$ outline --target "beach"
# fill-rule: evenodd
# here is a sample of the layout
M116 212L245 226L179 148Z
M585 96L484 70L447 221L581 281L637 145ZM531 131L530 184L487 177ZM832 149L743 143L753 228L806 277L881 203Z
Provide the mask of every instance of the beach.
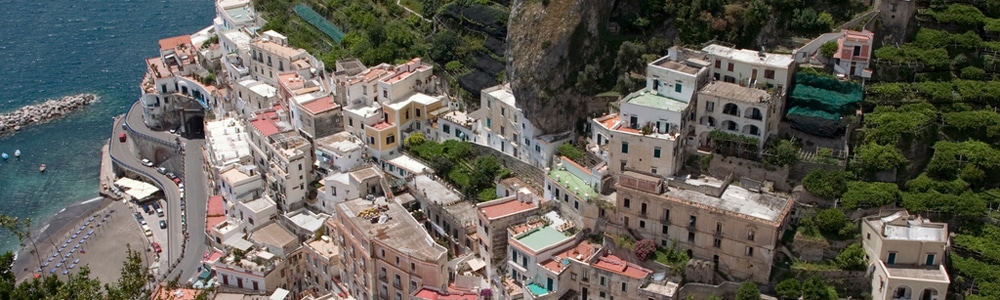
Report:
M63 277L78 271L80 266L90 266L92 278L100 279L104 283L116 281L120 276L120 271L126 258L126 245L130 245L135 250L146 252L143 259L148 262L155 262L146 250L150 246L132 214L132 210L123 202L105 198L99 198L66 208L51 219L46 228L34 234L35 238L34 244L29 243L21 248L14 266L19 281L29 279L36 274L46 275L53 274ZM32 253L36 247L39 255ZM39 261L45 266L39 269ZM59 247L66 245L60 252Z

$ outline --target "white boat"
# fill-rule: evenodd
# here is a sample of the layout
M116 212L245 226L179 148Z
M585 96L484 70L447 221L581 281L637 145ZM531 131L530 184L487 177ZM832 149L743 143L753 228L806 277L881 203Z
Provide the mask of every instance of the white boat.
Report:
M1 156L4 161L6 161L9 157L9 156L5 151L4 153L0 154L0 158Z
M17 159L18 158L21 156L21 153L19 149L17 149L16 151L15 149L14 155Z
M41 164L39 168L40 173L41 172L45 172L46 170L46 166L45 164Z

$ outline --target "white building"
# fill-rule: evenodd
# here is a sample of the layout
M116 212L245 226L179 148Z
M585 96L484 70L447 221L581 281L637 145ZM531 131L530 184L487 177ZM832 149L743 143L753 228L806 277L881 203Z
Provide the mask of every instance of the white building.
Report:
M252 76L256 79L274 86L278 86L278 75L288 72L300 72L325 78L325 71L323 63L303 49L295 48L289 46L287 37L273 31L266 31L259 38L250 44L250 67Z
M479 136L478 143L492 148L540 168L549 166L559 145L569 140L572 136L572 131L550 134L544 134L536 129L521 109L517 107L515 98L509 84L503 84L481 90L481 109L473 113L478 121Z
M944 262L949 243L949 237L946 223L935 223L917 216L911 216L905 211L899 211L886 216L874 216L863 219L862 224L863 245L869 264L868 273L872 281L872 299L881 300L940 300L945 298L950 282Z
M259 197L263 194L264 186L264 181L261 177L256 165L251 164L245 165L233 166L219 175L219 194L228 202L236 202L252 200Z
M323 186L319 188L318 203L318 208L322 211L328 214L334 214L334 206L339 203L352 199L363 198L377 193L381 188L381 175L376 167L366 167L347 172L338 172L330 175L323 179Z
M345 173L349 170L359 166L363 164L365 158L362 141L348 132L342 132L315 140L316 156L316 166L320 172L328 175L338 173Z
M265 109L271 108L278 103L277 88L269 84L248 78L246 78L233 85L233 91L237 94L235 106L236 111L243 117L250 117L254 112Z
M253 151L256 165L266 174L269 195L274 199L280 211L288 211L297 209L305 205L308 193L307 185L312 179L312 165L314 164L312 146L307 140L297 134L278 111L262 111L253 119L248 121L252 128L250 135L252 139L251 147Z
M199 66L197 60L197 45L193 44L189 34L160 40L160 56L147 59L147 73L141 84L142 95L140 99L142 104L144 121L148 127L159 129L174 128L181 125L182 133L189 129L187 123L194 121L201 122L195 117L203 117L203 110L208 110L215 105L215 96L217 88L210 84L204 84L195 78L204 69Z
M712 66L710 71L713 79L726 82L739 84L745 86L760 88L773 87L783 95L790 86L795 69L794 59L791 55L769 53L744 49L736 49L712 43L701 50L707 54Z

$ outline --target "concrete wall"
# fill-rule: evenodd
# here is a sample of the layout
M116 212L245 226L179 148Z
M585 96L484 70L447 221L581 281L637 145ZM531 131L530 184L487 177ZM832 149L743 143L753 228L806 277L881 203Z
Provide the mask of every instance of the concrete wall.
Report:
M745 177L769 181L774 183L774 189L781 191L791 191L792 185L788 182L789 172L789 167L779 167L773 170L766 170L763 163L735 157L725 157L717 154L713 156L709 169L709 173L717 177L725 177L732 173L735 178Z
M733 299L741 283L735 282L724 282L718 285L713 285L698 283L687 283L678 289L674 299L687 299L688 296L692 296L695 300L703 300L714 295L719 296L725 299Z

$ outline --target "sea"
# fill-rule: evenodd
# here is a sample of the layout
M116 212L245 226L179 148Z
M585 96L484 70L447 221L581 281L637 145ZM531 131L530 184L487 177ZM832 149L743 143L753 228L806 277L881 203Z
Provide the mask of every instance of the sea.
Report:
M30 126L13 135L0 137L0 152L7 152L11 157L8 162L0 162L0 214L33 219L33 231L41 230L77 211L83 211L84 202L99 200L100 147L111 137L112 117L125 112L126 108L140 96L139 84L145 71L144 59L158 55L158 39L196 32L212 24L215 4L210 0L0 0L0 112L9 112L23 106L69 95L93 93L99 96L98 102L49 123ZM0 252L18 250L18 240L0 229ZM22 153L20 161L13 158L13 152L19 149ZM48 171L40 174L38 166L45 163Z

